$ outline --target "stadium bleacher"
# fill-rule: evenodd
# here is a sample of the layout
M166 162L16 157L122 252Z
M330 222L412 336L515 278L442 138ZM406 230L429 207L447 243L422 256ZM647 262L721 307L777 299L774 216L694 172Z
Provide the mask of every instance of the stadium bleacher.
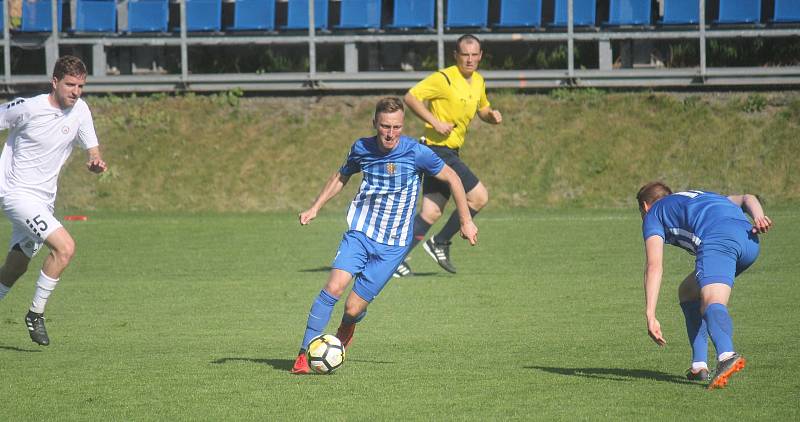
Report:
M371 29L376 30L381 27L382 5L380 0L341 0L340 11L340 23L334 28L341 29Z
M144 32L166 32L169 19L169 9L168 0L129 0L127 6L127 32L135 33Z
M52 9L51 1L47 0L26 0L22 2L22 21L20 29L21 32L51 32L53 27L52 20ZM58 0L58 31L62 30L63 0Z
M597 7L596 0L573 0L573 26L595 26L596 12ZM553 21L550 26L557 27L564 27L568 25L568 0L555 0L554 5L554 16Z
M494 26L499 27L532 28L537 28L542 26L542 4L541 0L501 0L500 7L499 22Z
M777 23L800 23L800 1L796 0L774 0L774 6L772 22Z
M226 30L239 31L273 31L275 28L275 2L262 0L237 0L233 5L232 21L224 27Z
M603 23L607 26L639 26L651 24L651 0L610 0L609 11L609 20Z
M309 28L309 2L306 0L288 0L287 16L286 25L282 26L281 29L292 30L303 30ZM328 16L329 4L328 0L314 0L314 23L315 29L328 29Z
M697 25L699 22L699 0L664 0L664 12L663 17L659 23L665 25Z
M435 4L435 0L407 0L405 1L395 1L393 8L392 22L387 29L428 29L432 30L434 26Z
M759 23L761 14L761 0L719 0L719 18L713 23L718 24L744 24Z
M195 32L299 30L308 29L308 0L186 0L186 31ZM180 21L176 11L178 0L127 0L126 25L122 25L118 7L119 0L59 0L59 31L63 30L62 24L67 23L67 32L127 33L180 31ZM342 30L361 29L378 30L435 29L436 0L314 0L315 28L322 30ZM533 30L543 28L559 28L567 25L567 0L445 0L444 29L456 31L473 30L487 31L491 28L514 28ZM699 0L573 0L573 25L577 27L595 27L597 16L608 16L599 28L633 26L676 25L697 25L699 21ZM800 23L800 0L706 0L718 14L706 17L707 22L723 25L759 24L763 15L772 23ZM23 0L20 32L50 32L52 27L50 0ZM72 24L63 21L64 4L74 4ZM331 16L338 21L329 28ZM391 4L389 14L383 10ZM764 6L773 9L761 11ZM226 13L223 4L229 5Z
M445 26L448 28L477 28L479 29L488 27L488 0L448 0L446 3L446 13Z
M326 63L343 63L342 86L357 77L365 61L359 50L370 53L367 68L418 70L420 66L404 67L394 62L387 67L375 66L375 60L385 60L370 49L382 44L402 45L399 54L408 55L418 46L423 50L436 46L436 65L443 66L449 43L465 32L479 32L480 37L490 43L567 43L595 44L597 49L596 69L607 72L619 67L632 68L631 60L620 60L619 54L631 54L633 44L652 44L656 40L693 40L701 43L711 39L756 38L790 38L800 36L800 0L705 0L704 31L699 30L700 0L573 0L573 26L581 30L570 32L564 30L568 23L568 0L314 0L315 37L306 39L309 19L309 0L186 0L182 7L180 0L22 0L22 11L14 12L7 49L18 33L25 33L26 41L40 38L47 66L53 63L62 46L81 49L92 56L93 76L115 75L119 47L160 48L160 58L169 49L181 56L179 80L185 84L190 77L188 51L184 46L284 46L309 43L309 69L316 69L316 53L310 53L320 45L325 45L324 54L338 54L335 49L343 47L344 55ZM702 63L700 79L691 79L694 69L684 68L689 77L678 75L683 84L706 80L706 68ZM783 78L784 70L778 68L776 78L765 70L753 71L762 74L764 83ZM562 74L540 72L543 85L562 78ZM568 54L568 79L573 81L576 56ZM53 4L58 4L58 31L52 32ZM187 37L178 37L184 11ZM655 67L655 63L637 59L639 67ZM227 79L210 86L227 86L235 83ZM578 70L586 80L587 69L582 63ZM385 86L394 87L406 83L392 80ZM527 74L538 72L533 69L519 69ZM290 49L291 54L303 54L302 50ZM6 72L5 82L15 79ZM0 0L0 7L9 2ZM193 79L201 74L192 72Z

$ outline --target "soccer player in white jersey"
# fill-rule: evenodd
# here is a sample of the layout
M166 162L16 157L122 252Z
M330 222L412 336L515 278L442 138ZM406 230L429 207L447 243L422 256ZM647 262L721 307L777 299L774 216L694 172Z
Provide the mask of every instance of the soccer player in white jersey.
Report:
M54 67L51 92L26 99L17 99L0 107L0 129L10 129L0 157L0 198L4 212L13 225L10 249L0 272L0 300L4 297L17 280L26 272L30 261L44 243L51 251L45 259L37 283L31 306L25 320L32 341L44 346L50 343L44 323L44 312L47 301L75 252L75 242L67 231L53 215L59 172L76 144L88 152L87 170L100 174L108 168L101 156L91 114L87 105L80 97L86 81L87 71L84 63L74 56L63 56L58 59Z
M379 294L407 254L413 230L414 213L422 173L449 184L460 216L461 235L473 245L477 243L477 228L472 221L463 186L457 174L426 146L411 138L401 135L404 121L403 101L394 97L381 99L377 104L373 124L377 132L375 136L358 139L351 147L349 155L340 169L331 176L310 208L299 214L300 225L305 225L315 218L319 210L343 188L353 174L363 172L363 180L347 214L349 230L345 232L334 260L328 280L311 307L301 347L291 373L304 374L310 372L305 352L311 339L321 334L329 322L335 304L351 281L356 280L345 304L345 311L336 335L347 348L352 340L356 323L364 318L369 303Z

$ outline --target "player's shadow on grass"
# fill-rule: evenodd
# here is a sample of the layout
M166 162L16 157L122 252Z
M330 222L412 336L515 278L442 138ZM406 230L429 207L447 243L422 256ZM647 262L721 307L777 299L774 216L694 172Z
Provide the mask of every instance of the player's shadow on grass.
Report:
M332 268L329 266L323 266L321 267L311 268L298 270L298 272L311 273L318 273L329 272ZM441 273L433 272L414 272L412 276L404 277L404 279L409 279L413 280L414 277L435 276L439 276Z
M294 361L287 359L263 359L251 358L231 357L229 358L222 358L215 360L210 363L215 364L226 364L232 362L247 362L252 363L269 365L276 369L289 371L293 367Z
M320 267L305 269L298 270L298 272L313 273L329 272L332 268L329 266L322 266L324 267Z
M6 346L0 345L0 350L6 350L19 352L38 353L42 351L40 350L24 349L12 346Z
M617 381L629 381L632 379L648 379L679 384L684 384L695 385L696 383L692 382L681 376L657 371L642 369L606 368L562 368L556 367L526 366L527 369L535 369L555 374L608 380Z

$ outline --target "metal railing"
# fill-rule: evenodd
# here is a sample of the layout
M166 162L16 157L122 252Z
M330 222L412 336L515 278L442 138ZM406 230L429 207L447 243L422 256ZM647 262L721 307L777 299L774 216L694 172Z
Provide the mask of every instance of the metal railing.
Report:
M62 46L92 45L92 76L86 92L128 92L217 91L238 88L248 91L391 90L405 90L430 72L359 71L356 44L393 43L435 43L437 47L437 64L441 69L445 63L444 43L455 41L461 34L445 32L443 0L436 0L436 33L371 33L357 34L318 33L314 21L314 0L309 0L309 18L308 33L304 35L279 34L247 35L208 34L204 35L188 34L186 28L186 3L180 0L180 35L140 36L109 36L87 37L65 36L58 31L57 1L52 0L52 32L44 34L11 34L9 27L8 0L3 2L3 31L4 73L1 83L4 93L14 93L48 82L49 75L12 75L11 70L11 46L37 42L44 46L47 70L51 70ZM523 69L507 71L489 70L482 72L490 88L552 88L564 86L609 87L686 87L752 85L800 85L800 66L711 68L707 66L706 45L709 39L797 37L800 43L800 28L756 27L727 29L709 28L705 18L705 0L699 0L699 24L694 28L677 30L657 29L624 30L612 29L576 32L573 26L573 0L568 0L568 24L565 32L486 32L478 35L486 43L531 43L554 42L567 44L567 68L552 70L535 70ZM292 44L308 45L308 71L302 72L199 74L189 71L189 46L286 45ZM614 69L607 65L596 69L575 69L575 41L598 42L600 63L610 63L611 42L621 40L678 40L696 40L699 44L699 66L686 68ZM180 49L180 74L106 75L106 49L135 46L171 47ZM316 50L319 45L342 45L345 52L345 72L318 72Z

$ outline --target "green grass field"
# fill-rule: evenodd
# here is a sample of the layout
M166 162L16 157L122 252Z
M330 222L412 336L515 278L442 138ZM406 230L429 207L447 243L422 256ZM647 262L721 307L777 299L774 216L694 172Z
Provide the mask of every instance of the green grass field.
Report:
M710 392L682 378L690 357L682 316L676 300L677 283L692 269L692 258L678 248L668 248L659 314L669 345L660 349L648 338L643 314L641 221L636 210L490 211L478 218L480 245L471 249L462 241L452 248L459 275L444 274L419 248L412 255L413 278L394 279L371 306L367 318L360 325L344 366L332 376L293 376L288 373L301 338L310 304L323 284L344 227L342 210L331 209L308 227L299 227L293 214L91 214L88 221L65 223L78 242L78 254L48 304L49 348L31 344L23 322L42 257L0 304L0 378L3 382L0 420L572 420L797 420L800 416L800 341L798 335L800 213L786 209L767 209L775 222L775 230L763 238L761 259L737 281L731 306L738 350L749 359L749 366L724 390ZM342 311L339 302L328 330L334 332ZM5 243L11 229L5 221L0 228Z

